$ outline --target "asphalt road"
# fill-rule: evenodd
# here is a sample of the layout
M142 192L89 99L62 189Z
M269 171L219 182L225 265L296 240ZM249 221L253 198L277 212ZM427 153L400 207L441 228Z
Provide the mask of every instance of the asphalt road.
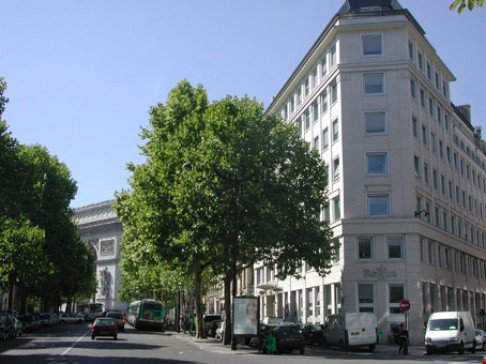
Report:
M366 364L406 363L422 363L426 362L443 363L480 363L485 353L468 354L459 355L455 353L438 355L424 355L424 348L412 347L408 356L398 356L396 347L379 345L375 352L357 350L350 352L307 346L305 354L301 355L296 350L293 354L277 355L263 355L253 349L240 347L235 352L211 339L198 340L189 335L168 332L164 333L135 330L127 325L125 333L120 333L116 341L111 338L97 338L93 342L89 334L89 324L67 324L44 329L36 333L0 343L0 364L41 364L45 363L54 364L106 364L149 364L197 364L202 363L213 364L265 364L312 363L341 364L345 363Z

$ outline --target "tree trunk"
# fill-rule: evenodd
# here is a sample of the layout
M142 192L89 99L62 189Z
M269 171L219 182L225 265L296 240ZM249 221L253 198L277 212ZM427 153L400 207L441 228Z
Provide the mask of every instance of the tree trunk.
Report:
M225 320L224 341L224 345L230 345L231 341L231 325L232 321L231 314L231 272L227 272L224 279L224 294Z
M196 310L196 338L204 338L203 321L203 311L201 308L202 304L201 293L201 289L202 269L200 261L197 258L194 265L194 279L195 277L194 285L194 291Z
M8 311L12 312L14 308L13 299L14 301L14 295L15 283L14 279L11 279L9 283L8 303Z

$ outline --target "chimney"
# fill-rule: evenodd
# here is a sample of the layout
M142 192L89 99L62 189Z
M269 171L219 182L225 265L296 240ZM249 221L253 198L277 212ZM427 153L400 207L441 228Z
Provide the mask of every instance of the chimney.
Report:
M467 120L470 125L471 123L471 105L467 104L463 105L461 105L457 106L457 108L463 117Z

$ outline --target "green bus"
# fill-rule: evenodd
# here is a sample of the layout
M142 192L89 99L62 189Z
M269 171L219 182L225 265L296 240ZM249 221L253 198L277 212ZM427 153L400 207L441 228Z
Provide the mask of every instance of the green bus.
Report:
M128 319L128 323L136 329L150 328L155 329L162 331L164 330L164 317L165 313L163 304L159 301L144 299L144 300L132 302L129 306Z

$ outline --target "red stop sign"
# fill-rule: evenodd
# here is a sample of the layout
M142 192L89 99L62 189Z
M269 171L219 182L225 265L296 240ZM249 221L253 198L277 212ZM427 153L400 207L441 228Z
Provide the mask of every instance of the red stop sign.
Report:
M410 308L410 301L406 299L402 299L399 304L399 308L401 312L407 312Z

